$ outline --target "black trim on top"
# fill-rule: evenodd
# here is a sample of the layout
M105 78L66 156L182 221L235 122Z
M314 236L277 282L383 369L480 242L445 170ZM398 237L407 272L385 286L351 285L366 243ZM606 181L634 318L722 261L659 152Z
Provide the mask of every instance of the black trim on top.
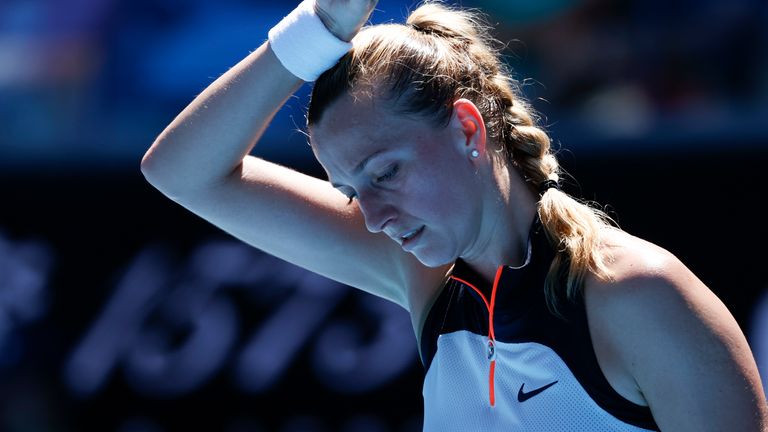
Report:
M561 309L566 319L558 318L547 309L544 291L544 281L555 253L549 244L537 217L531 231L532 256L528 265L520 268L505 267L497 289L494 316L494 332L497 341L510 343L535 342L551 348L562 359L591 398L602 408L624 422L646 429L659 430L649 408L629 401L615 391L603 374L597 361L588 327L586 312L583 302L571 303L561 302ZM421 360L427 372L437 349L437 338L442 334L465 330L481 335L488 335L488 312L482 299L473 289L452 278L442 288L438 298L429 311L421 335ZM454 266L453 275L475 285L490 299L491 285L459 258Z

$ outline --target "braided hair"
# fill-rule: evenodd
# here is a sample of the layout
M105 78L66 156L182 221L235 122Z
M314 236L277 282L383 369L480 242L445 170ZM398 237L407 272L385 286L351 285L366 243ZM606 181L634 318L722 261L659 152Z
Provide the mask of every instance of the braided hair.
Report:
M541 196L537 210L546 234L556 253L545 283L547 302L551 312L561 316L558 305L563 298L574 301L581 296L585 276L591 273L603 280L610 279L611 274L605 263L608 258L600 252L601 231L612 227L610 219L600 210L575 199L556 187L540 188L560 181L561 168L551 147L551 139L537 123L539 118L523 96L519 84L500 55L502 44L492 37L484 16L473 10L453 8L436 1L426 1L409 15L405 24L388 23L364 27L353 40L353 48L332 68L322 74L314 84L307 116L308 127L319 122L325 109L343 94L381 98L396 112L404 115L417 116L437 127L449 125L455 99L464 98L473 101L482 115L490 142L496 143L493 156L503 163L516 168L533 192Z

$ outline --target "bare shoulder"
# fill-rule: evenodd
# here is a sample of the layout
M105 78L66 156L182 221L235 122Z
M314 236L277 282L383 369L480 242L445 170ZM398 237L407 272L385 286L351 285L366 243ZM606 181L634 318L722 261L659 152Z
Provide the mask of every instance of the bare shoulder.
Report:
M609 280L600 280L594 277L587 278L584 290L586 307L596 352L615 371L635 386L636 393L650 408L661 430L694 431L726 430L739 431L765 430L767 417L765 399L753 356L742 331L730 312L714 293L673 254L659 246L620 231L605 234L604 248L613 277Z
M609 230L604 234L602 245L607 267L613 273L608 280L600 280L593 276L587 278L585 290L592 299L602 302L610 309L624 307L639 307L647 301L654 305L656 310L664 306L653 302L664 300L668 303L673 300L696 299L696 304L702 302L723 305L708 287L672 253L657 245L619 230Z

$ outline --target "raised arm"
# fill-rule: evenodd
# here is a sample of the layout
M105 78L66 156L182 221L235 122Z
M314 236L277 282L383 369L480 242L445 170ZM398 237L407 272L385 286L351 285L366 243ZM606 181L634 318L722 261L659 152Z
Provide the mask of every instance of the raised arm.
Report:
M157 138L143 158L141 168L148 180L162 191L172 197L181 196L220 182L232 173L254 146L280 107L304 82L284 67L266 41L257 49L212 83L185 108ZM316 5L317 14L335 35L349 41L366 21L376 2L367 0L345 1L319 0Z
M181 199L202 189L216 185L228 178L251 150L261 136L275 114L291 94L301 86L303 81L285 69L270 48L267 41L257 49L213 82L184 109L160 134L144 156L141 165L142 171L149 182L171 198Z
M262 250L320 274L391 300L407 308L404 274L421 267L413 257L404 253L397 244L382 235L369 233L357 205L348 205L347 199L326 182L248 155L277 111L303 81L287 69L269 44L265 43L216 80L190 103L157 138L143 158L141 168L148 181L169 197L198 215L238 238ZM365 0L318 0L316 7L324 25L337 37L351 39L367 19L376 2Z

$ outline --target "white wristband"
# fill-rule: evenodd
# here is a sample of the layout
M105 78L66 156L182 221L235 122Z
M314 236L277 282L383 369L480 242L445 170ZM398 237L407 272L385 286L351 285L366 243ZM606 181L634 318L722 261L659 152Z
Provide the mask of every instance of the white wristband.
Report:
M339 39L329 31L314 11L314 0L304 0L301 4L269 31L268 37L271 48L285 68L298 77L307 82L313 81L325 71L330 68L346 53L352 48L352 44Z

